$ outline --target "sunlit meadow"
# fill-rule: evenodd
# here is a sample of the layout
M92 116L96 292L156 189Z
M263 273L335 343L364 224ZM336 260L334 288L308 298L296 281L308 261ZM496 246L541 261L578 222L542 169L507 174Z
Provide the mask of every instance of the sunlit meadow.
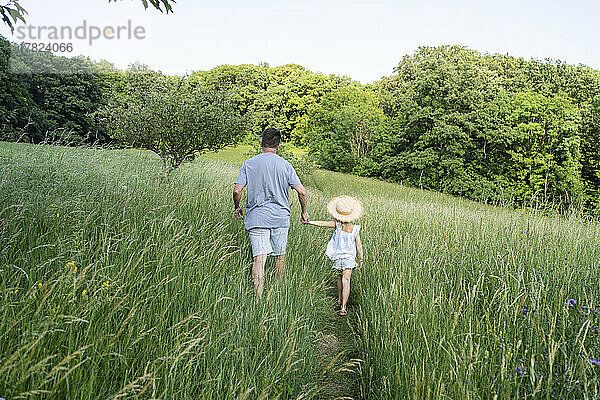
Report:
M278 281L270 274L264 301L256 305L251 285L249 244L241 222L232 218L231 190L241 154L229 151L224 161L200 159L162 179L159 160L148 152L0 143L0 398L107 398L216 399L229 398L335 398L345 384L325 357L324 339L335 315L332 294L333 274L323 252L331 231L299 225L299 206L294 197L286 277ZM573 217L545 217L529 211L502 209L368 179L320 171L306 180L310 198L309 211L313 219L326 219L325 203L336 194L359 196L367 210L360 222L366 258L365 267L354 274L347 328L339 332L339 341L354 348L353 374L359 382L348 394L355 398L470 398L597 398L600 357L600 285L600 228L598 223Z

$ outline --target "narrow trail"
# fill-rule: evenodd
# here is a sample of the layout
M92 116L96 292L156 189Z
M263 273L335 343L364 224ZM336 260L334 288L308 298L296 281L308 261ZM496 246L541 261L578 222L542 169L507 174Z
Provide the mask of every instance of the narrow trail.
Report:
M348 305L348 314L342 317L337 314L337 290L335 284L330 288L328 298L331 302L331 312L325 320L323 325L320 349L322 355L324 371L324 383L325 389L321 397L322 399L353 400L361 399L360 390L360 374L359 369L361 362L354 331L352 325L356 317L353 313L354 309L351 298Z

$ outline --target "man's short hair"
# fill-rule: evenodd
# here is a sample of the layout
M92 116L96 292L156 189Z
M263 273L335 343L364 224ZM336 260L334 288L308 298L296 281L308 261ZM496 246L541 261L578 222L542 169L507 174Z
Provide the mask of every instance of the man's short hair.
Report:
M279 146L281 138L281 132L277 129L272 127L268 127L263 131L262 138L262 148L276 148Z

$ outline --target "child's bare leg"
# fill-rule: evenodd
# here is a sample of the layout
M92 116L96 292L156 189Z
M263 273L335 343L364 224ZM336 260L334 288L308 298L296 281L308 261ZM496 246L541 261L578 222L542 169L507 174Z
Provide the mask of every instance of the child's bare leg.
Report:
M350 292L350 280L352 272L352 269L346 269L342 271L342 278L341 276L342 284L342 302L341 309L346 311L346 307Z
M277 256L275 256L275 260L276 276L277 278L281 278L282 275L284 270L285 262L285 254Z
M337 283L338 297L338 305L341 305L342 303L342 274L340 273L338 277Z
M260 300L262 298L264 286L264 268L267 257L267 255L259 255L254 257L253 265L252 270L253 281L256 292L257 300Z

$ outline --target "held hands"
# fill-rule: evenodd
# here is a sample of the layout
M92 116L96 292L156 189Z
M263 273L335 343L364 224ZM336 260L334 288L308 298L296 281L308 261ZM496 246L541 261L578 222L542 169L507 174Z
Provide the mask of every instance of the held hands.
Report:
M239 207L235 209L234 214L235 218L242 220L244 219L243 212L242 208L240 207Z
M302 212L301 215L301 223L304 224L308 224L310 220L310 218L307 212Z

